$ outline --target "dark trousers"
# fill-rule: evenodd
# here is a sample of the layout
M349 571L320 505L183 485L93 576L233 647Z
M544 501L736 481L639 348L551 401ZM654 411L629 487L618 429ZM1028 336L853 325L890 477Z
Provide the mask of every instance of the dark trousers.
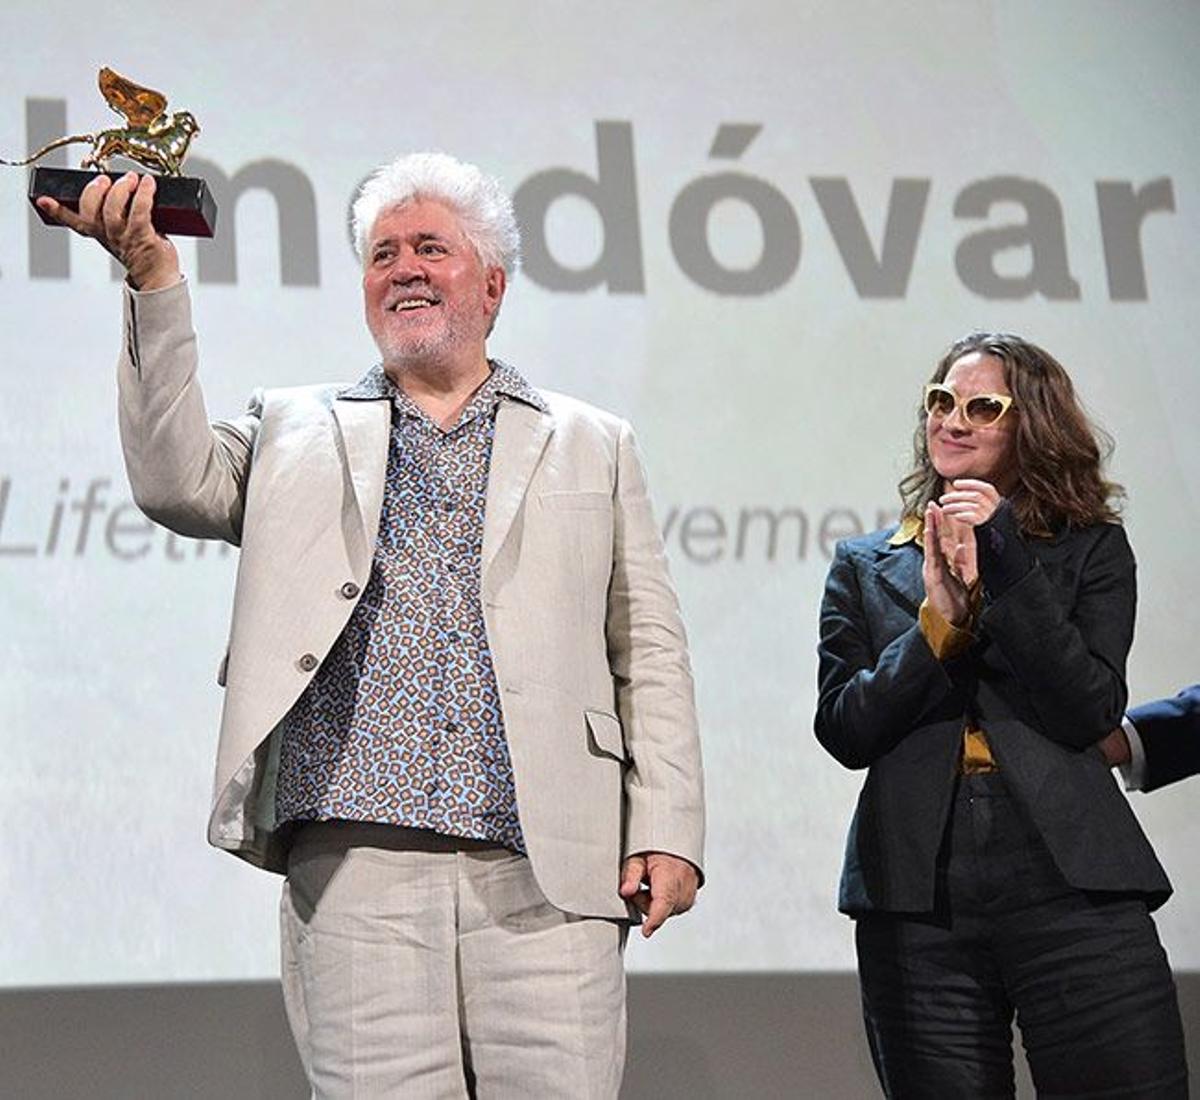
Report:
M856 937L865 1022L876 1070L887 1098L976 1100L1014 1096L1011 1025L1015 1010L1038 1096L1187 1100L1188 1091L1182 1029L1171 972L1142 898L1080 891L1066 884L1042 841L1011 798L999 773L962 777L943 854L938 909L933 916L866 914L857 920Z

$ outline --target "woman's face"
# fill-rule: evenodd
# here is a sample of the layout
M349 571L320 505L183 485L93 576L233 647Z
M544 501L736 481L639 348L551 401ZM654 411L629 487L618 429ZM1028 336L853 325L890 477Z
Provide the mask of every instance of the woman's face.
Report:
M926 422L926 436L929 455L935 470L946 482L961 478L971 478L990 482L1005 496L1015 487L1017 480L1015 441L1017 411L1012 408L995 423L986 427L975 427L963 417L963 402L978 394L1010 395L1005 381L1002 361L984 352L970 352L953 362L943 384L953 389L960 402L948 415L930 414Z

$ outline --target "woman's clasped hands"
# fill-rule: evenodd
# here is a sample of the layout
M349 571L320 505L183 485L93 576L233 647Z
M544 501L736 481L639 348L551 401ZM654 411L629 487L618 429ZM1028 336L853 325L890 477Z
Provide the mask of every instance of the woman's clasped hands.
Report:
M975 528L989 520L1003 499L992 484L978 479L960 478L948 483L938 500L929 502L925 509L923 543L924 553L923 576L927 597L931 605L946 621L959 628L967 628L971 614L971 592L978 579Z

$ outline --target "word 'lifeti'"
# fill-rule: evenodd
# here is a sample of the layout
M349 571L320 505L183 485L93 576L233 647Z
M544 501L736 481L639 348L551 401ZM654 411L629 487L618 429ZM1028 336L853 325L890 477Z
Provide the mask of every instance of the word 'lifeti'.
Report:
M210 553L217 558L230 554L229 544L182 538L152 523L129 498L112 502L106 498L113 481L106 477L90 478L81 491L73 488L70 478L61 478L55 495L46 508L44 500L14 495L13 478L0 478L0 558L28 558L83 557L97 550L119 560L131 562L147 558L159 543L162 556L175 563Z

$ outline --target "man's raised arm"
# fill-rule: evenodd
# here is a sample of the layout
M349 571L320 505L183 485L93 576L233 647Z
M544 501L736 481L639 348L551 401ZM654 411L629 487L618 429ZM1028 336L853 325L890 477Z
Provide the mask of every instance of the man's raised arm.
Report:
M154 176L130 173L115 182L101 174L82 191L78 214L47 197L37 200L42 211L82 236L94 239L126 268L124 336L118 367L120 429L126 465L135 501L150 518L185 536L240 541L246 479L261 409L255 398L246 416L210 424L196 373L197 355L189 298L174 244L155 230L150 219L156 185Z

